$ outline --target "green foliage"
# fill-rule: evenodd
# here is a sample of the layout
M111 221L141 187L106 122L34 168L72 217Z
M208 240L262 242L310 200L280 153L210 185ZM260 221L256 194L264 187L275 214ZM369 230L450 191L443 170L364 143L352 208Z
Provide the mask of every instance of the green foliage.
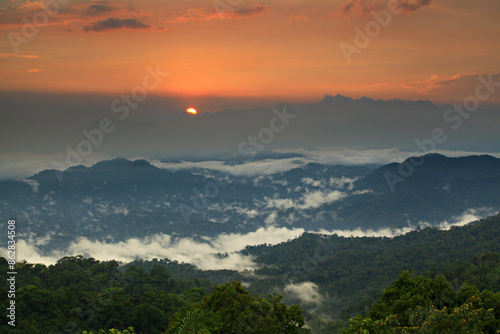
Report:
M465 321L472 329L488 333L499 324L498 293L500 289L500 214L480 222L447 231L425 229L394 238L347 238L306 234L297 239L277 245L248 247L242 254L254 256L261 267L251 274L227 270L203 271L193 266L167 260L139 261L123 266L114 261L102 262L80 256L63 258L51 266L21 262L16 265L17 275L16 303L18 319L14 330L7 325L6 317L0 318L0 333L27 334L80 333L84 330L95 332L112 328L119 331L133 326L138 333L148 334L176 330L182 323L185 332L190 332L191 322L204 324L198 329L218 332L245 331L258 332L262 326L270 333L303 330L303 320L316 333L339 333L341 328L349 327L349 319L359 315L351 325L361 330L377 328L388 333L398 326L417 326L424 333L428 325L449 324L447 331ZM287 296L286 304L300 303L302 307L285 305L283 297L269 294L275 291L283 293L287 283L307 282L315 283L325 298L322 304L305 303L291 295ZM222 283L232 280L249 282L250 293L239 285L220 285L202 301L215 282ZM0 257L0 271L7 272L7 261ZM8 288L6 280L0 282L1 293L5 295ZM415 278L403 270L410 270L420 276ZM8 300L2 299L0 306L6 309ZM204 309L209 315L202 317Z
M339 328L347 328L349 319L357 315L367 316L373 303L379 299L383 290L405 270L410 270L416 274L434 278L441 272L456 291L465 282L470 282L482 290L500 291L500 214L479 222L445 231L429 228L412 232L395 238L345 238L334 235L328 236L307 233L296 239L273 246L265 245L247 247L241 254L256 257L255 262L261 266L252 276L247 273L226 270L212 271L202 271L191 265L167 260L137 261L130 265L142 266L147 271L157 265L164 266L173 277L191 277L208 279L215 284L234 280L248 282L250 293L266 296L274 291L285 293L285 285L290 282L297 283L308 281L316 284L321 294L327 297L321 305L308 304L287 294L286 304L299 303L302 307L307 324L318 334L340 333Z
M403 270L410 270L419 275L424 273L430 277L442 272L454 289L458 289L465 281L477 285L480 290L487 289L500 292L500 214L483 221L445 231L429 228L392 238L345 238L334 235L324 236L313 234L304 234L299 238L273 246L261 246L247 247L243 254L257 257L256 262L263 266L254 273L260 278L255 280L244 278L251 283L252 293L265 294L269 292L268 287L282 287L290 281L294 283L308 281L316 284L321 294L329 296L322 305L302 305L308 324L317 333L332 333L339 332L330 329L343 320L348 327L348 320L358 314L365 315L369 312L372 303L380 297L380 293L388 284L396 279ZM289 302L300 302L289 297Z
M189 308L180 311L171 318L170 325L167 333L208 333L260 333L264 334L281 333L309 333L304 327L304 320L300 306L296 305L286 306L281 295L270 295L266 298L253 296L237 282L233 282L222 285L216 285L211 294L203 298L201 303L194 304Z
M210 320L209 318L211 311L205 310L195 309L187 312L182 322L178 327L175 332L175 334L191 334L189 333L197 334L201 334L210 333L207 327Z
M359 333L448 333L452 334L461 333L498 333L500 326L500 293L494 294L488 291L479 292L476 287L465 284L457 291L453 291L450 283L441 275L433 279L421 276L415 278L408 272L403 272L399 278L389 287L384 291L379 301L375 303L367 317L358 316L350 320L350 327L343 331L344 334Z
M98 332L90 331L92 332L83 331L82 334L135 334L134 328L132 327L128 327L130 328L125 329L122 331L115 329L109 329L108 331L104 330L99 330Z
M8 325L6 316L0 319L0 333L39 334L80 333L84 330L96 333L107 333L104 329L113 329L117 333L133 333L126 328L133 327L138 333L157 334L163 333L167 329L169 318L182 307L201 301L202 297L211 289L212 284L204 279L193 279L171 278L165 268L158 266L147 272L140 268L129 266L126 271L119 270L117 261L101 262L94 259L77 256L61 258L55 265L47 266L22 262L17 263L16 299L17 317L15 330ZM6 259L0 258L0 271L8 272ZM2 294L6 295L7 285L1 281ZM0 300L0 306L6 309L8 300Z

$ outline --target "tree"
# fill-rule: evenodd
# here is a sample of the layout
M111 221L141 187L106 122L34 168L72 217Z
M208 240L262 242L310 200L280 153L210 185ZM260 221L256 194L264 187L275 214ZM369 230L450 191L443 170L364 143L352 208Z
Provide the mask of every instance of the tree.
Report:
M368 334L375 333L447 333L451 334L462 333L497 333L500 326L500 293L494 294L488 291L479 292L476 287L465 284L455 293L451 288L451 284L445 280L442 275L432 279L421 276L414 279L409 272L403 272L399 278L388 288L384 292L378 302L374 304L368 316L364 318L359 316L350 320L350 327L341 333L345 334L364 333Z
M83 331L82 334L135 334L134 328L132 327L130 327L122 331L115 329L103 330L99 330L98 332L90 331L92 332Z
M189 326L189 333L196 333L206 331L210 333L260 333L264 334L281 333L310 333L310 331L304 328L304 319L299 305L286 306L283 302L283 297L279 295L271 295L266 298L253 296L236 281L222 285L216 285L211 294L204 297L201 303L194 304L176 313L172 318L167 333L177 333L185 331Z

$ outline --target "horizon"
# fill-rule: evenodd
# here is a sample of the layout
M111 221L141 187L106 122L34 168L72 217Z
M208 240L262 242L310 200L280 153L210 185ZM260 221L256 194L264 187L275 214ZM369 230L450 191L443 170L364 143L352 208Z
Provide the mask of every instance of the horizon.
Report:
M306 6L286 0L256 1L195 0L188 2L150 0L106 1L84 0L64 1L0 0L0 70L3 79L0 86L0 179L26 177L30 173L52 167L60 170L80 163L86 165L114 157L143 158L149 160L208 160L226 155L265 150L316 150L332 152L382 150L424 153L434 151L499 153L500 125L500 67L496 55L500 53L500 46L495 37L500 30L498 0L489 0L476 4L463 0L422 1L410 0L314 0ZM192 107L197 113L186 113Z

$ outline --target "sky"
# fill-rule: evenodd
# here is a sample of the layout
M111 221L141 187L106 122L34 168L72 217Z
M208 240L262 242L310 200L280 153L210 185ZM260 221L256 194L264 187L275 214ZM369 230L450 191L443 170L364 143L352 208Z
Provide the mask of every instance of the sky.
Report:
M432 101L455 101L463 98L464 90L471 87L470 77L480 73L498 73L500 3L496 0L474 2L463 0L400 0L398 10L392 9L396 5L388 1L371 0L313 0L309 1L287 0L262 1L240 0L208 0L168 1L162 0L118 1L58 0L43 1L0 0L0 89L8 91L94 92L126 92L143 80L146 67L159 67L170 75L154 93L163 95L276 98L287 101L319 99L325 94L340 94L353 97L428 99ZM347 58L341 48L342 43L358 49ZM367 34L369 44L361 38L356 45L357 28ZM380 25L371 13L384 18L382 11L389 14Z
M434 149L449 151L498 153L500 136L500 75L499 62L500 2L493 0L474 2L462 0L406 0L390 1L368 0L284 0L262 1L238 0L148 0L114 1L58 0L37 1L0 0L0 178L24 177L45 168L63 169L79 163L88 164L111 157L142 158L161 161L228 156L251 152L252 145L259 150L314 150L371 152L371 162L383 151L424 152ZM189 107L197 108L199 115L189 115L184 112ZM251 145L251 138L258 138L260 142ZM277 116L288 113L289 119Z

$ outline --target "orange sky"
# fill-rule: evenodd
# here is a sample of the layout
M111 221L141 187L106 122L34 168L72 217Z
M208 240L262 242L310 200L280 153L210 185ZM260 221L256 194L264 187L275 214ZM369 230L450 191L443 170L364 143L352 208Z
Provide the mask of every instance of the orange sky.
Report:
M479 73L499 73L500 39L500 2L496 0L469 1L459 0L426 1L422 0L403 0L403 13L391 14L391 22L371 38L369 46L357 48L349 64L340 48L341 42L355 46L355 26L364 31L366 25L376 21L368 12L388 9L389 1L327 0L300 1L295 0L252 1L248 0L173 1L157 0L125 1L52 0L47 3L68 3L46 15L38 1L0 0L0 90L103 92L128 92L143 81L147 66L160 68L171 74L154 93L160 94L193 96L202 95L261 97L277 96L289 101L300 99L319 99L326 93L358 97L363 95L380 98L427 99L438 101L459 101L474 93ZM37 32L23 35L23 26L38 19ZM16 51L9 39L19 42ZM224 3L223 12L215 10Z

